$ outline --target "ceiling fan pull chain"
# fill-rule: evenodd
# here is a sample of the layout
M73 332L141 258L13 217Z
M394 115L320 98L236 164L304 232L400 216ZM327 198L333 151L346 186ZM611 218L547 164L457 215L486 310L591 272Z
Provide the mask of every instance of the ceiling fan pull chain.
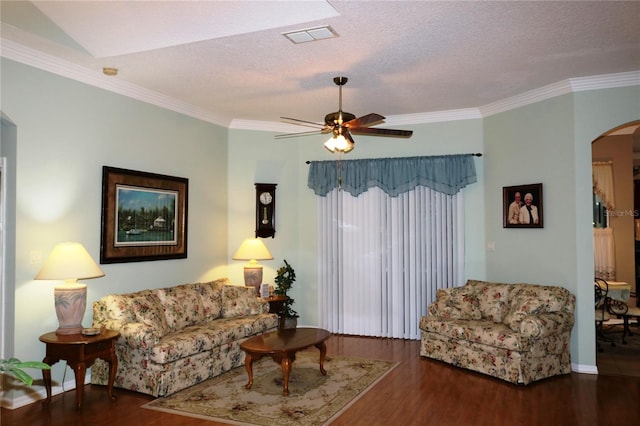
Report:
M342 189L341 187L342 181L342 175L341 168L342 170L342 165L341 161L342 151L338 151L338 189L339 193Z

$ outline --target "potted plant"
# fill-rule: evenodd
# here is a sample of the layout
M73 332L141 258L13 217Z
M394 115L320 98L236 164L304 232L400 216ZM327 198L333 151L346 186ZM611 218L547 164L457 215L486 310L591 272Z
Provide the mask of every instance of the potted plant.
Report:
M31 386L33 382L33 378L23 370L24 368L43 369L50 369L51 367L47 364L42 362L34 361L21 362L18 358L11 358L7 360L0 358L0 373L8 373L12 374L21 381L27 385Z
M295 301L295 300L289 297L288 293L296 279L295 272L289 263L284 259L284 266L278 269L275 279L276 286L275 293L277 295L286 296L286 299L283 303L283 308L280 314L283 318L281 320L282 328L286 329L291 328L296 328L297 324L298 313L291 307Z

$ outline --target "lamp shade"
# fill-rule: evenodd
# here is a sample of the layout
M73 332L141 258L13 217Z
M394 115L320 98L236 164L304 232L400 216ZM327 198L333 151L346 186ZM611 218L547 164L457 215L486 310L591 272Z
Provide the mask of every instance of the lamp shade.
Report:
M85 312L87 291L86 284L78 283L77 279L86 279L102 277L104 273L83 246L79 243L65 242L57 245L47 259L35 278L37 280L65 280L62 284L55 286L54 291L54 303L60 327L56 330L56 334L65 335L79 334L83 331L81 323Z
M274 259L272 255L264 243L260 239L256 238L246 239L241 245L232 258L235 260L247 260L251 261L264 260L270 260Z
M244 268L244 274L245 286L254 287L259 295L259 291L263 276L263 267L256 262L259 260L272 260L273 257L263 241L257 238L252 238L244 241L236 252L233 257L234 260L248 260L249 262Z
M69 280L86 279L102 277L105 275L101 268L99 267L87 251L82 244L74 242L66 242L56 245L35 278L37 280Z

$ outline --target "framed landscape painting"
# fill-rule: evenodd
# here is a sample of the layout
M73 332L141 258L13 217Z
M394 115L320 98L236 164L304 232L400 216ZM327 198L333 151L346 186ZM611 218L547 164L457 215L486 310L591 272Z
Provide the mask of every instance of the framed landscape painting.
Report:
M188 179L151 173L104 166L102 180L102 218L100 263L115 263L183 258L187 258L187 225Z
M503 228L543 228L543 202L542 183L503 187Z

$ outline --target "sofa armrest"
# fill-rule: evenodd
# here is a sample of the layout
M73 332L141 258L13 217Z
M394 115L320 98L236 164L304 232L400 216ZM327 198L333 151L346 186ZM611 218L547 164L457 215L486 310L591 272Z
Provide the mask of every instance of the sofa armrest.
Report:
M260 308L260 313L265 314L265 313L269 313L270 309L270 305L268 301L260 298L259 301L261 303Z
M134 349L144 349L152 347L159 342L159 338L152 327L143 323L133 322L126 322L122 320L107 319L100 322L94 322L93 326L97 328L105 328L111 330L118 331L120 334L118 341L126 344Z
M565 331L570 331L574 324L574 316L571 312L561 311L559 312L543 313L535 315L529 315L525 317L519 325L518 330L513 330L519 332L526 337L540 338L551 335L558 334Z

